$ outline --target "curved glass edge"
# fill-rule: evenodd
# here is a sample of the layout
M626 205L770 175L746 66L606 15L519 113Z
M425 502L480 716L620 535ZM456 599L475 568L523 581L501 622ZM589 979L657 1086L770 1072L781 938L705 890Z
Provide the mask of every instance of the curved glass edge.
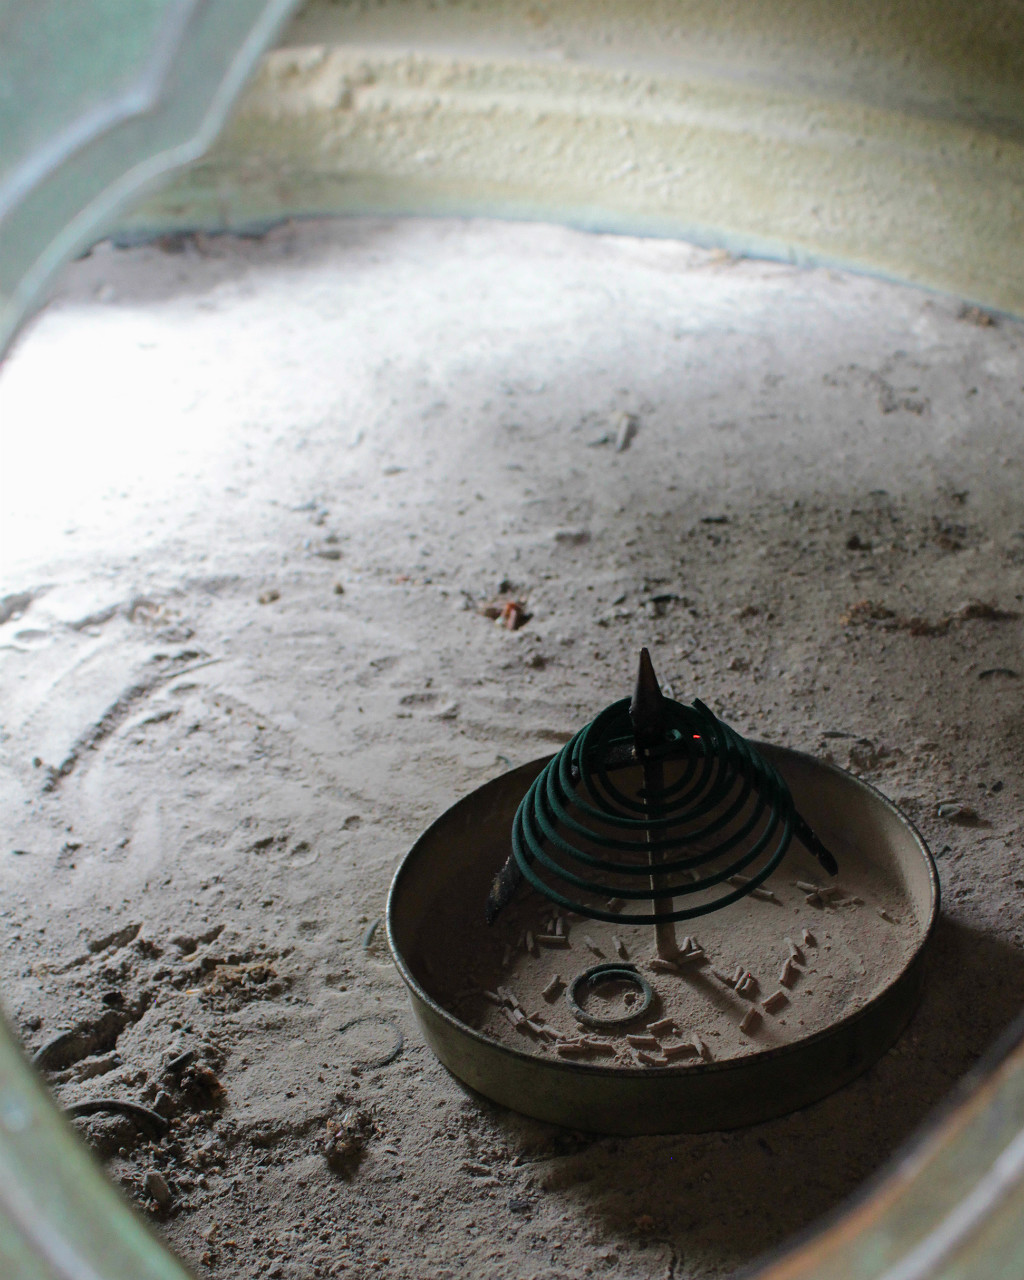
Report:
M63 264L107 231L118 213L160 178L201 155L215 137L256 62L296 6L297 0L142 0L135 5L95 0L69 7L52 0L6 0L0 12L0 358ZM188 1275L114 1189L60 1113L25 1058L8 1024L0 1017L0 1274L13 1280L187 1280Z
M164 176L198 158L213 141L258 58L278 34L298 0L155 0L127 8L110 0L94 0L74 8L73 36L61 35L68 8L54 1L11 0L0 8L0 96L12 118L0 124L5 143L0 169L0 356L31 309L39 305L59 267L106 232L120 211ZM48 122L48 132L15 127L16 121L37 115Z
M25 1058L6 1022L0 1022L0 1275L15 1280L188 1280L189 1273L169 1254L117 1192L59 1111Z

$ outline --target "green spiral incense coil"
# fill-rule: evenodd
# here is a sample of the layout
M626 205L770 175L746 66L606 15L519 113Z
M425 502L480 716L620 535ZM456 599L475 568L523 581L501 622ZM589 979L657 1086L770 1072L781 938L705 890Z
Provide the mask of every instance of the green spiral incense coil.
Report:
M774 871L785 854L796 830L796 810L789 789L773 767L698 700L690 706L664 699L665 730L662 742L648 751L645 775L670 769L675 776L652 792L646 782L631 793L617 782L629 767L633 737L628 698L611 705L578 733L538 776L518 808L512 831L512 850L523 877L544 895L564 907L594 918L640 924L656 924L704 915L748 895ZM615 911L594 903L594 897L651 904L647 911Z
M832 876L837 863L796 810L789 788L772 765L698 699L689 706L664 697L645 648L633 698L616 701L583 727L541 771L520 803L512 825L510 858L494 880L487 904L487 919L492 922L523 880L561 907L596 919L659 926L716 912L756 890L776 869L796 836Z

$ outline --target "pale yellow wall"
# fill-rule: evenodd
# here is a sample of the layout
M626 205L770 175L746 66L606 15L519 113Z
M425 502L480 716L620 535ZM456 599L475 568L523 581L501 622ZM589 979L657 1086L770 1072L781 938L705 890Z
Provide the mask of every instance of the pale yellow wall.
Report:
M847 3L818 0L659 0L629 4L607 0L470 3L465 0L383 0L380 4L319 3L307 7L263 66L229 129L207 160L132 217L133 228L245 226L288 215L366 212L472 213L557 220L588 227L684 236L738 250L844 264L941 289L993 307L1024 314L1024 259L1018 248L1024 223L1024 5L924 1Z

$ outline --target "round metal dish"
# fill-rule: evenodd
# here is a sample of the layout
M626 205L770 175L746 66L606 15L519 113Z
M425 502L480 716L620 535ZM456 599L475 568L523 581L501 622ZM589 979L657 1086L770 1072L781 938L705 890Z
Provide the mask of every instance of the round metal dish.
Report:
M727 1061L632 1069L544 1058L501 1044L465 1024L441 1003L430 961L458 946L462 919L466 928L482 913L490 881L507 855L510 825L519 802L547 759L534 761L487 783L451 807L417 840L394 876L387 907L388 940L424 1036L442 1063L461 1081L495 1101L540 1119L578 1129L612 1133L692 1132L740 1127L792 1111L831 1093L863 1071L892 1045L908 1021L922 989L925 951L939 910L939 883L933 859L914 826L878 791L845 771L793 750L756 744L787 781L801 812L827 842L831 833L842 834L847 853L879 869L898 883L913 917L915 936L909 958L863 1005L825 1029L790 1043ZM467 977L472 975L472 955L466 954Z

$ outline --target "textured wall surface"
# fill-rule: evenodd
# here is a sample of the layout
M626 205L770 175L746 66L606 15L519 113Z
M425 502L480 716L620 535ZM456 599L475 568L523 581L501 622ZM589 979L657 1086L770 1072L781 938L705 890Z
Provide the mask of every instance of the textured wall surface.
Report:
M815 0L763 4L702 2L634 5L563 0L527 5L387 0L383 4L317 3L305 9L270 56L217 149L175 186L137 212L127 230L244 228L291 215L376 212L465 213L560 221L587 228L675 236L767 256L843 264L950 292L1005 311L1024 311L1024 264L1016 246L1024 215L1024 9L1011 4L957 5L941 0L847 6Z

